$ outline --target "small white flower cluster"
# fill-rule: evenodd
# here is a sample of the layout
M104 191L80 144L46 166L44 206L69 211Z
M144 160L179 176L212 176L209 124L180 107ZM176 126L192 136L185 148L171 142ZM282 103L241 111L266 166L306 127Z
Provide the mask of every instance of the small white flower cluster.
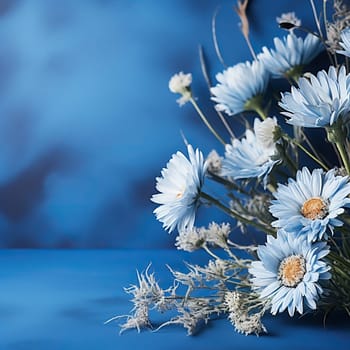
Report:
M224 223L220 225L214 222L209 224L208 228L203 227L199 228L195 227L191 229L181 231L176 238L176 245L178 249L187 251L191 252L195 250L199 249L208 244L223 248L228 248L228 237L231 231L230 225L228 223Z
M296 26L297 27L300 27L302 23L301 24L301 20L295 15L295 12L287 12L289 13L284 13L280 16L276 18L277 23L282 27L289 30L294 30Z
M216 150L212 150L208 155L206 160L208 164L208 172L215 174L219 174L221 172L222 166L222 162L223 158L220 156L219 155Z
M205 244L206 240L205 234L204 234L203 230L197 228L194 228L190 229L181 231L177 237L176 236L176 241L175 245L177 249L186 251L191 252L196 250L200 248Z
M177 93L183 95L177 101L180 106L184 105L186 103L191 99L192 95L190 87L192 82L192 76L190 73L186 74L182 73L184 72L179 72L172 77L169 82L169 90L174 93Z
M258 335L262 333L266 333L267 331L261 320L265 310L263 308L261 311L254 313L249 312L247 302L241 293L235 291L231 291L226 293L224 302L228 310L228 317L237 332L247 335L252 334Z

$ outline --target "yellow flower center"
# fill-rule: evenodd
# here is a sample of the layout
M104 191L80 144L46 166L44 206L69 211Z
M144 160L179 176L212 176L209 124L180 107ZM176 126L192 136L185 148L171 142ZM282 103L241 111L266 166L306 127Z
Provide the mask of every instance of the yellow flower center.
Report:
M301 212L304 217L313 220L317 219L321 219L325 217L327 213L327 206L325 202L322 198L318 197L313 197L304 202L304 203L301 209Z
M306 265L305 258L300 255L291 255L283 260L280 265L279 270L278 278L284 286L289 287L294 287L300 283L305 275L306 269L305 265Z

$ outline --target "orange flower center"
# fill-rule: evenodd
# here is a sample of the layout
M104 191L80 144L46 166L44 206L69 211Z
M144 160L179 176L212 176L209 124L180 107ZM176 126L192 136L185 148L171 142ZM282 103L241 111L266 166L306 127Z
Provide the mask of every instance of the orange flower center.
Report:
M327 206L325 202L322 198L318 197L314 197L309 199L305 202L304 203L301 209L301 212L303 216L309 219L313 220L317 219L321 219L325 217L327 213Z
M304 276L306 271L306 266L305 268L306 263L304 258L300 255L291 255L283 260L280 265L278 277L284 286L290 287L294 287L300 283Z

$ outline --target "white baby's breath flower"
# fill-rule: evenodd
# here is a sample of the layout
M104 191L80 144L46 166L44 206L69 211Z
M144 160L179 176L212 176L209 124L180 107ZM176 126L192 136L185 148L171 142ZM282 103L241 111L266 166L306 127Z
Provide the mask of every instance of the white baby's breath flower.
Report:
M194 227L195 228L184 230L182 230L176 238L176 241L175 246L177 246L177 249L186 251L191 252L198 249L202 247L206 240L205 232L201 229Z
M199 227L201 228L194 227L190 229L186 229L179 232L179 234L176 238L176 242L175 244L179 250L182 250L191 252L198 249L202 247L207 243L219 247L224 248L228 248L227 240L231 230L229 223L224 223L220 225L214 222L209 224L208 228L204 227Z
M232 265L229 261L221 259L216 259L214 260L210 260L208 264L203 271L205 274L208 281L210 280L223 279L227 278L227 273L233 269Z
M246 318L243 318L239 319L239 321L234 324L236 331L239 333L246 334L244 335L254 334L258 335L262 333L266 333L267 331L261 320L262 317L260 313L256 313L251 315Z
M185 74L182 72L176 73L178 74L173 75L169 82L169 88L171 92L176 93L181 93L191 85L192 81L192 77L191 73Z
M242 294L236 291L231 291L226 293L224 299L224 303L227 308L228 312L228 317L237 332L247 335L252 334L258 335L266 331L266 327L262 324L261 319L264 312L262 311L250 314L248 311L248 306Z
M295 12L287 12L289 13L285 13L281 14L281 16L276 18L277 23L280 25L286 24L287 25L291 24L290 28L287 28L285 29L292 30L296 27L300 27L301 25L301 21L297 16L296 18Z
M230 291L225 294L225 298L224 302L230 312L232 311L236 311L235 312L241 309L241 302L240 293L235 291Z
M206 161L208 165L208 171L212 173L216 174L220 173L222 164L222 160L223 158L219 156L219 154L214 150L212 150L208 155Z
M169 87L170 91L174 93L178 93L182 95L177 101L180 106L184 105L187 102L191 99L192 95L191 91L190 86L192 82L192 76L190 73L186 74L182 73L184 72L180 72L172 76L169 82Z
M226 248L228 247L227 243L228 237L231 231L231 229L230 224L226 223L223 223L220 225L214 222L210 223L208 228L206 231L206 238L207 242L221 248Z

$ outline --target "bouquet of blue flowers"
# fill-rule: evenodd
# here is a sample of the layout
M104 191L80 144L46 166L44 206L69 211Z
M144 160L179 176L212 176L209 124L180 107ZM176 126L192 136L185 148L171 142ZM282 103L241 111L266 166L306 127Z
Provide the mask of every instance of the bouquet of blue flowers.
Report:
M125 289L132 297L134 307L121 325L121 329L151 327L150 310L166 311L173 310L172 317L161 325L182 324L191 335L202 322L206 323L216 315L226 315L237 331L244 334L259 334L267 331L263 323L263 315L268 312L274 315L287 311L291 316L308 312L322 312L326 315L333 310L341 310L350 317L350 177L350 65L350 8L340 0L332 1L332 16L326 15L326 5L321 11L321 20L313 0L309 0L315 19L315 29L304 28L294 13L283 14L276 20L287 33L283 38L274 38L274 48L263 47L260 53L255 53L249 40L249 21L246 14L248 0L238 1L236 9L241 22L241 29L254 59L227 68L216 75L217 83L210 86L211 99L218 115L232 137L229 141L224 140L203 113L191 88L192 75L181 72L170 78L169 87L172 92L180 95L179 104L191 103L210 131L222 144L222 151L213 151L205 158L201 151L187 144L188 156L180 152L175 153L156 180L157 193L150 199L159 205L153 212L168 232L177 231L176 248L186 251L205 250L209 258L207 266L187 264L185 273L170 269L175 282L166 289L162 289L150 269L138 274L138 284ZM195 227L196 210L203 204L217 207L229 216L228 222L220 223L213 222L207 227ZM239 245L230 236L233 227L245 231L252 228L266 234L265 244ZM281 91L279 96L267 95L268 87L272 79L286 79L290 84L290 91ZM313 145L312 133L315 128L322 130L329 151L327 155ZM237 139L227 121L232 118L244 118L246 129L243 137ZM329 60L327 69L314 72L304 70L321 53ZM211 181L218 183L225 191L226 201L209 194L205 185Z

